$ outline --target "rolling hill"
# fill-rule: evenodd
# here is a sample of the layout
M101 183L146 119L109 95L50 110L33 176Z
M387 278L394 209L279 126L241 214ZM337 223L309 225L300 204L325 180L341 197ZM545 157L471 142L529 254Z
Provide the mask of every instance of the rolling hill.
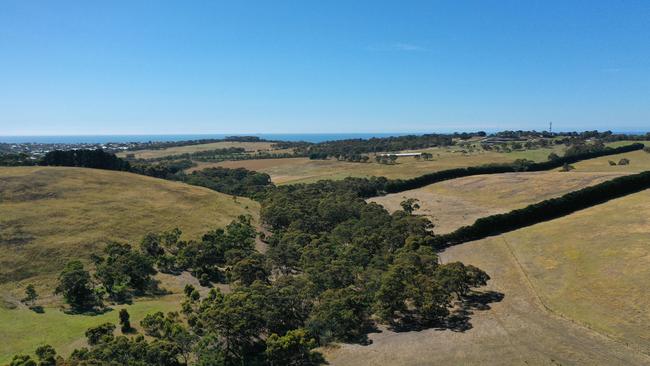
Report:
M76 258L87 258L110 241L128 242L137 245L146 232L167 230L177 227L183 231L185 238L195 238L212 228L224 226L240 214L251 214L256 218L259 206L256 202L243 198L234 199L230 196L199 187L122 172L79 168L51 167L18 167L14 168L0 168L0 273L0 290L5 301L29 282L44 290L52 284L54 278L68 260Z

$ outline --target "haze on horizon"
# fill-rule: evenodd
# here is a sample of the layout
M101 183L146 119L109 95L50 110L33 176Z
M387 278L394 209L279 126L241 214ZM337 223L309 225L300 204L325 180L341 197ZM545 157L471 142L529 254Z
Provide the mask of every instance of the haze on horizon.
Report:
M501 2L463 1L374 1L178 2L114 1L108 2L7 0L0 2L0 136L19 135L274 133L419 132L464 130L545 129L551 120L557 130L586 130L645 131L650 123L650 2L505 1Z

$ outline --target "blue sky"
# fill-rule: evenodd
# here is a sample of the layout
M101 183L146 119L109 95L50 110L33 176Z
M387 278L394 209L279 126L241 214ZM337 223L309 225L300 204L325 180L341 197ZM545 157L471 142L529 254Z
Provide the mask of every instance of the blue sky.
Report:
M307 1L44 1L0 0L0 135L231 133L412 132L489 129L544 129L552 119L556 130L591 129L650 130L650 2L646 1Z

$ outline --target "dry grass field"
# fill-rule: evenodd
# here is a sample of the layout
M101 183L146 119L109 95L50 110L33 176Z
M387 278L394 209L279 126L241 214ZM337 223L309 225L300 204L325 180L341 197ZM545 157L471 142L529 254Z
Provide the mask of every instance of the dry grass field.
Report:
M521 208L533 203L554 197L560 196L569 192L612 179L623 174L614 172L593 173L575 172L553 172L513 173L474 176L445 181L421 188L369 199L370 201L379 203L392 212L401 209L400 202L408 198L418 198L421 208L415 213L428 216L435 225L434 232L439 233L448 233L462 226L472 224L476 219L490 215L509 211L517 208Z
M586 160L573 164L577 172L585 171L594 172L620 172L635 173L650 170L650 153L641 150L627 153L597 158ZM621 158L626 158L630 160L629 165L619 165L613 166L609 164L609 161L619 162Z
M129 173L79 168L49 167L18 167L14 168L0 168L0 273L0 293L20 291L27 282L34 282L44 295L50 293L52 281L68 260L76 258L87 258L94 252L100 250L108 241L121 241L136 244L148 231L161 231L179 227L187 238L197 237L212 228L223 226L240 214L257 214L259 206L256 202L240 197L236 202L229 196L203 188Z
M166 156L204 151L234 147L239 148L243 148L250 152L271 150L272 142L247 142L225 141L212 143L172 147L164 149L140 150L121 152L117 154L120 157L124 157L128 154L132 154L139 159L147 159L158 158Z
M206 167L219 166L234 168L240 167L269 174L273 182L277 184L307 183L325 179L342 179L346 177L359 177L382 176L389 178L409 178L436 171L454 168L480 165L494 163L508 163L518 159L527 159L545 162L552 149L543 149L523 151L518 151L510 153L500 153L483 151L470 153L463 153L456 147L449 149L438 148L423 150L432 153L434 158L430 161L417 160L412 157L399 158L395 165L377 164L372 157L370 163L358 163L338 161L334 159L324 160L312 160L305 158L271 159L228 161L216 163L200 163L190 170L202 169Z
M371 346L347 345L325 350L330 365L429 365L433 364L496 365L650 365L650 280L650 190L622 198L558 219L498 236L453 247L442 253L443 262L458 261L479 266L492 276L488 289L505 294L503 300L491 303L489 309L471 311L472 328L464 332L435 329L398 333L385 330L371 335Z

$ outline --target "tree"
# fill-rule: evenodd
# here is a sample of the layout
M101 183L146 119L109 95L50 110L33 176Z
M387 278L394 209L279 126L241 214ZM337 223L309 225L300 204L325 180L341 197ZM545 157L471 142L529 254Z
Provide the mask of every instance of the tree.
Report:
M121 326L121 329L122 333L128 333L132 331L134 329L131 327L130 320L130 316L127 310L128 309L121 309L119 313L119 322Z
M56 358L56 351L52 346L48 345L44 345L39 347L35 351L35 353L39 359L38 366L56 366L57 363Z
M30 356L26 355L18 354L20 355L15 355L9 365L10 366L37 366L37 363L33 360L32 360Z
M342 289L329 289L322 293L317 302L307 322L307 326L311 333L317 336L322 345L334 340L347 341L356 341L364 335L369 323L370 307L365 295L350 288L344 288Z
M574 166L567 163L564 163L561 169L559 170L562 172L568 172L575 169L575 167Z
M265 257L260 254L253 254L236 263L231 269L229 274L231 282L237 282L245 286L250 286L255 281L261 281L267 284L270 271L265 261Z
M62 294L65 300L71 307L75 311L89 310L102 303L96 294L92 286L91 277L88 271L85 270L83 264L79 261L70 261L65 267L59 276L59 283L55 290L55 294Z
M26 304L30 306L30 307L33 306L38 297L38 295L33 285L34 284L30 284L26 287L25 292L25 297L22 301Z
M630 164L630 160L626 158L623 158L619 160L618 165L628 165Z
M96 345L101 342L108 342L114 339L113 333L116 328L114 324L110 323L106 323L90 328L86 330L85 335L87 339L89 345Z
M550 161L554 161L560 159L559 155L554 152L551 152L548 156L548 160Z
M414 211L419 209L420 205L418 204L419 200L414 198L408 198L400 203L400 205L404 211L408 213L408 214L412 214Z
M311 352L312 349L316 347L316 343L314 339L307 336L307 332L303 329L296 329L288 332L283 336L274 333L269 336L266 341L266 348L265 353L267 361L271 366L301 366L318 365L322 363L323 359L320 354Z

